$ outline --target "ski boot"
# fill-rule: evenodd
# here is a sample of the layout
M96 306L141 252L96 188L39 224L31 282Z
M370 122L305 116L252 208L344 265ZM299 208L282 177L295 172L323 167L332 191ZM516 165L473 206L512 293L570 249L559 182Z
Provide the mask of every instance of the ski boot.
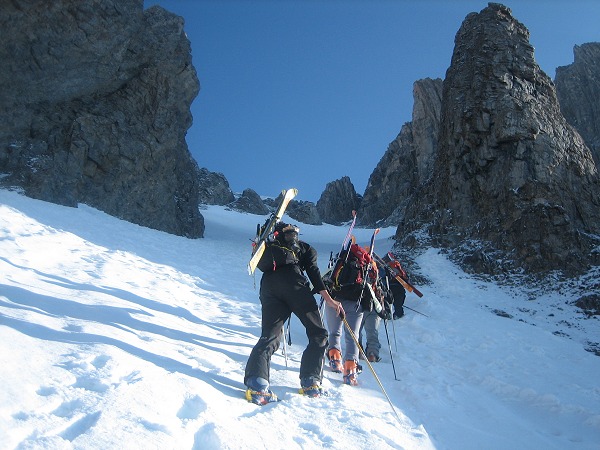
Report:
M332 372L337 373L341 373L343 368L342 367L342 361L341 363L342 356L339 350L335 348L331 348L328 352L329 364L332 371Z
M344 383L350 385L354 386L358 385L357 377L359 373L357 363L355 360L346 360L344 364L344 372L343 379Z

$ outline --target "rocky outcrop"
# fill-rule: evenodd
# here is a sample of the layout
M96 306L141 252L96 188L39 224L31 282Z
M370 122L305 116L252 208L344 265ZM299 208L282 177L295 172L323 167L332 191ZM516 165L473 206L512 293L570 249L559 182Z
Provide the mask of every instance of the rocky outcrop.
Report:
M0 19L2 38L0 47L0 168L2 186L19 186L28 196L70 206L85 203L128 221L176 234L195 238L203 236L204 226L198 207L197 165L189 153L184 136L192 121L189 106L199 91L199 83L191 61L190 44L183 30L183 19L156 6L144 11L142 0L56 0L49 2L15 0L3 4Z
M409 198L431 175L437 146L437 137L440 119L442 87L442 79L423 79L414 83L413 88L414 103L412 121L404 125L396 139L390 143L386 152L371 175L368 182L358 214L357 222L364 226L374 226L387 219L397 222L402 217Z
M588 43L574 47L574 64L557 68L555 82L557 94L561 110L566 119L581 135L592 152L596 165L600 168L600 43Z
M226 205L234 201L235 197L225 176L221 173L211 172L205 168L199 168L197 174L199 185L199 203L206 205Z
M531 273L553 270L577 273L598 262L597 236L600 232L600 179L590 151L561 113L553 83L535 62L528 30L512 16L511 11L502 5L491 3L484 10L467 16L456 36L452 60L444 81L439 139L433 174L430 180L407 207L405 217L398 227L397 239L403 240L407 231L426 224L435 244L456 249L467 249L474 242L488 264L479 267L490 272L520 267Z
M266 215L271 213L270 209L266 205L258 194L252 189L248 188L243 191L240 197L233 202L228 205L231 209L243 212L260 215Z
M323 222L331 224L340 224L352 219L352 210L357 210L361 201L361 197L357 194L353 185L349 177L345 176L340 179L334 181L327 184L316 205L317 210Z
M286 209L285 214L294 220L305 224L320 225L323 223L314 203L313 202L298 200L292 200ZM283 194L281 193L275 198L268 197L263 199L263 203L272 211L275 211L283 198Z
M293 200L288 207L285 213L291 218L305 224L316 225L322 225L322 221L319 214L315 204L312 202L307 201Z

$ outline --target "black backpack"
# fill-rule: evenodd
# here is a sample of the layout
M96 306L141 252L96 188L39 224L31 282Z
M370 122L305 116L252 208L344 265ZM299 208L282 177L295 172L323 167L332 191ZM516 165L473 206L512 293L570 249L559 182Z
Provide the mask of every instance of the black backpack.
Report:
M265 250L256 267L263 272L272 272L283 266L298 264L300 258L299 247L295 250L285 243L282 242L278 239L274 239L273 241L266 244Z
M333 269L327 272L323 278L326 285L331 292L332 296L349 300L354 300L359 302L363 311L371 311L373 307L373 303L372 284L377 275L373 268L370 255L363 248L358 245L353 243L349 247L338 254ZM370 273L368 273L370 267Z
M265 250L256 267L263 272L269 272L277 270L280 267L299 263L299 255L291 249L276 243L271 243L266 245Z

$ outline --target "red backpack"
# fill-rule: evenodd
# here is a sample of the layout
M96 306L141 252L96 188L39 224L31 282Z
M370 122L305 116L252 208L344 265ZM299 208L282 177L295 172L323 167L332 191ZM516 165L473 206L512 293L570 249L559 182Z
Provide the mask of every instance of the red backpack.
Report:
M363 248L356 244L351 244L348 250L341 252L339 256L331 277L335 290L346 286L356 284L362 284L365 276L365 272L370 260L370 256Z

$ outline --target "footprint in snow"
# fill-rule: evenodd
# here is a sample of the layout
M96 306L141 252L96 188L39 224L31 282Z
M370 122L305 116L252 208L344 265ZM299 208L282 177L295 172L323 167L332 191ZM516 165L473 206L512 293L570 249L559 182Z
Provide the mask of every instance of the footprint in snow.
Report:
M67 428L58 435L66 440L71 441L75 440L79 436L85 433L95 425L98 421L101 415L100 411L88 414L80 418L75 421Z
M84 375L77 378L76 382L72 386L76 388L81 388L86 390L100 393L104 393L108 390L110 386L104 383L100 380L92 376L88 375Z
M198 396L194 396L192 397L186 398L182 406L178 412L177 417L182 420L193 420L198 418L201 413L207 409L207 403Z
M35 392L39 395L43 397L47 397L56 394L57 392L55 388L50 386L42 386Z
M143 379L144 378L140 375L140 371L133 371L133 372L121 378L120 380L125 382L128 384L134 384Z
M101 369L105 367L105 366L111 358L110 356L106 355L99 355L92 361L92 365L97 369Z
M59 417L68 418L73 417L79 409L81 409L84 405L82 401L78 399L70 401L64 402L57 408L52 412L52 414Z

